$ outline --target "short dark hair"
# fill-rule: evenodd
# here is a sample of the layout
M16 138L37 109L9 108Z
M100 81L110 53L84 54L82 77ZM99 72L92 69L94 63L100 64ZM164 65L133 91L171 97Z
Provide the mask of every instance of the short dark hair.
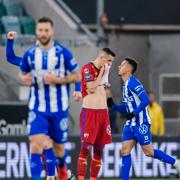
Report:
M113 56L114 57L117 55L109 48L103 48L102 51L103 51L109 55Z
M123 59L126 60L132 67L132 74L134 74L137 69L138 64L136 60L132 58L127 57Z
M53 20L48 17L42 17L38 19L37 22L38 23L50 23L53 28L54 25Z

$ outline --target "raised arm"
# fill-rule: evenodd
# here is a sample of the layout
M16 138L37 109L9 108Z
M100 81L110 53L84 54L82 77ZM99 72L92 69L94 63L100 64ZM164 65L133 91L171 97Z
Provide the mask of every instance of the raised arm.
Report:
M20 66L21 60L22 62L22 57L16 56L14 52L13 46L14 42L14 40L16 37L16 32L11 31L7 34L7 38L6 53L6 57L8 62L17 66Z

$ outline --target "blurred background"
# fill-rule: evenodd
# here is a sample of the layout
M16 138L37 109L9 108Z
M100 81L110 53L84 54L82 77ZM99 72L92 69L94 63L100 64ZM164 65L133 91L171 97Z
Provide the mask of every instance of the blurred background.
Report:
M36 42L35 29L36 19L45 16L51 17L55 24L55 38L65 46L72 50L77 60L81 66L86 63L94 59L98 50L103 47L110 47L117 55L116 60L112 66L109 79L111 86L109 90L110 95L115 99L116 103L120 103L121 99L121 82L118 76L118 66L124 57L133 57L139 62L139 66L136 76L140 79L147 91L152 91L155 99L158 104L164 117L157 126L157 133L154 133L153 141L156 147L160 148L172 155L180 158L180 49L180 1L178 0L70 0L0 0L0 104L0 179L28 179L29 174L28 163L28 154L29 148L27 142L26 132L27 102L29 89L21 84L18 77L18 68L12 65L7 63L5 51L6 41L6 34L10 31L16 31L17 35L14 48L17 55L22 56L26 49L32 46ZM120 159L121 140L120 136L124 121L123 117L109 109L111 118L112 131L114 135L114 143L107 146L104 156L104 165L99 176L109 179L119 177L121 164ZM174 169L167 165L145 158L138 145L133 152L135 157L133 161L137 165L132 167L132 176L137 177L175 177L176 173ZM78 152L79 134L79 113L82 102L76 103L71 98L70 115L70 141L67 147L70 151L68 161L74 170L76 169L76 160L73 164L72 156ZM159 121L155 112L155 122Z

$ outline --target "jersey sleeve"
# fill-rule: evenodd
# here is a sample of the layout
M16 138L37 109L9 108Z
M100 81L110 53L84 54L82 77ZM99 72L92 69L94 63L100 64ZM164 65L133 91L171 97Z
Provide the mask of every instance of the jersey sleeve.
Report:
M123 114L127 113L126 107L124 101L122 104L118 105L119 104L114 104L113 107L114 110Z
M141 102L137 108L135 109L133 113L135 114L133 115L138 115L150 102L149 98L146 91L145 90L143 86L138 80L134 79L133 80L130 84L130 87L129 87L131 91L133 91L139 98Z
M88 82L93 81L95 80L95 76L92 70L92 68L90 64L88 64L84 66L81 71L82 79L84 82Z
M24 73L25 74L31 71L31 68L28 61L29 56L27 55L29 54L28 51L24 54L24 55L20 64L20 68L23 74Z
M139 97L141 94L141 93L145 92L145 90L143 86L138 80L134 79L130 82L129 86L132 91Z
M81 82L80 81L75 83L74 84L74 90L77 91L81 91Z
M63 51L65 60L65 66L68 71L73 72L77 71L79 68L79 66L76 60L72 54L68 49L64 49L64 53Z
M21 60L22 62L22 57L16 56L14 52L13 46L14 42L13 40L9 40L8 38L6 48L6 57L8 62L17 66L20 66Z

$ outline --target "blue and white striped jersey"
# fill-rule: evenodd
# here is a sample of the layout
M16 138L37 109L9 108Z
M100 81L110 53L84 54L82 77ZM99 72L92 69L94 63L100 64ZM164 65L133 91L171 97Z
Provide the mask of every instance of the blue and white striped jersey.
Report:
M41 49L38 45L34 46L28 50L26 52L21 63L20 67L22 72L25 73L31 72L33 76L33 85L31 86L29 104L29 109L42 112L53 112L64 111L68 110L69 104L70 88L69 84L65 85L59 85L61 84L53 85L48 85L44 84L43 79L44 74L50 72L55 74L60 77L64 77L70 72L75 72L79 67L71 52L66 48L61 45L57 42L53 42L53 45L46 51Z
M151 120L148 111L147 106L150 102L149 98L143 86L137 79L135 76L130 76L128 80L125 83L123 87L123 104L121 104L125 106L126 113L130 113L133 112L135 116L130 120L127 121L127 123L132 125L133 126L137 124L140 125L143 123L146 123L151 124Z

